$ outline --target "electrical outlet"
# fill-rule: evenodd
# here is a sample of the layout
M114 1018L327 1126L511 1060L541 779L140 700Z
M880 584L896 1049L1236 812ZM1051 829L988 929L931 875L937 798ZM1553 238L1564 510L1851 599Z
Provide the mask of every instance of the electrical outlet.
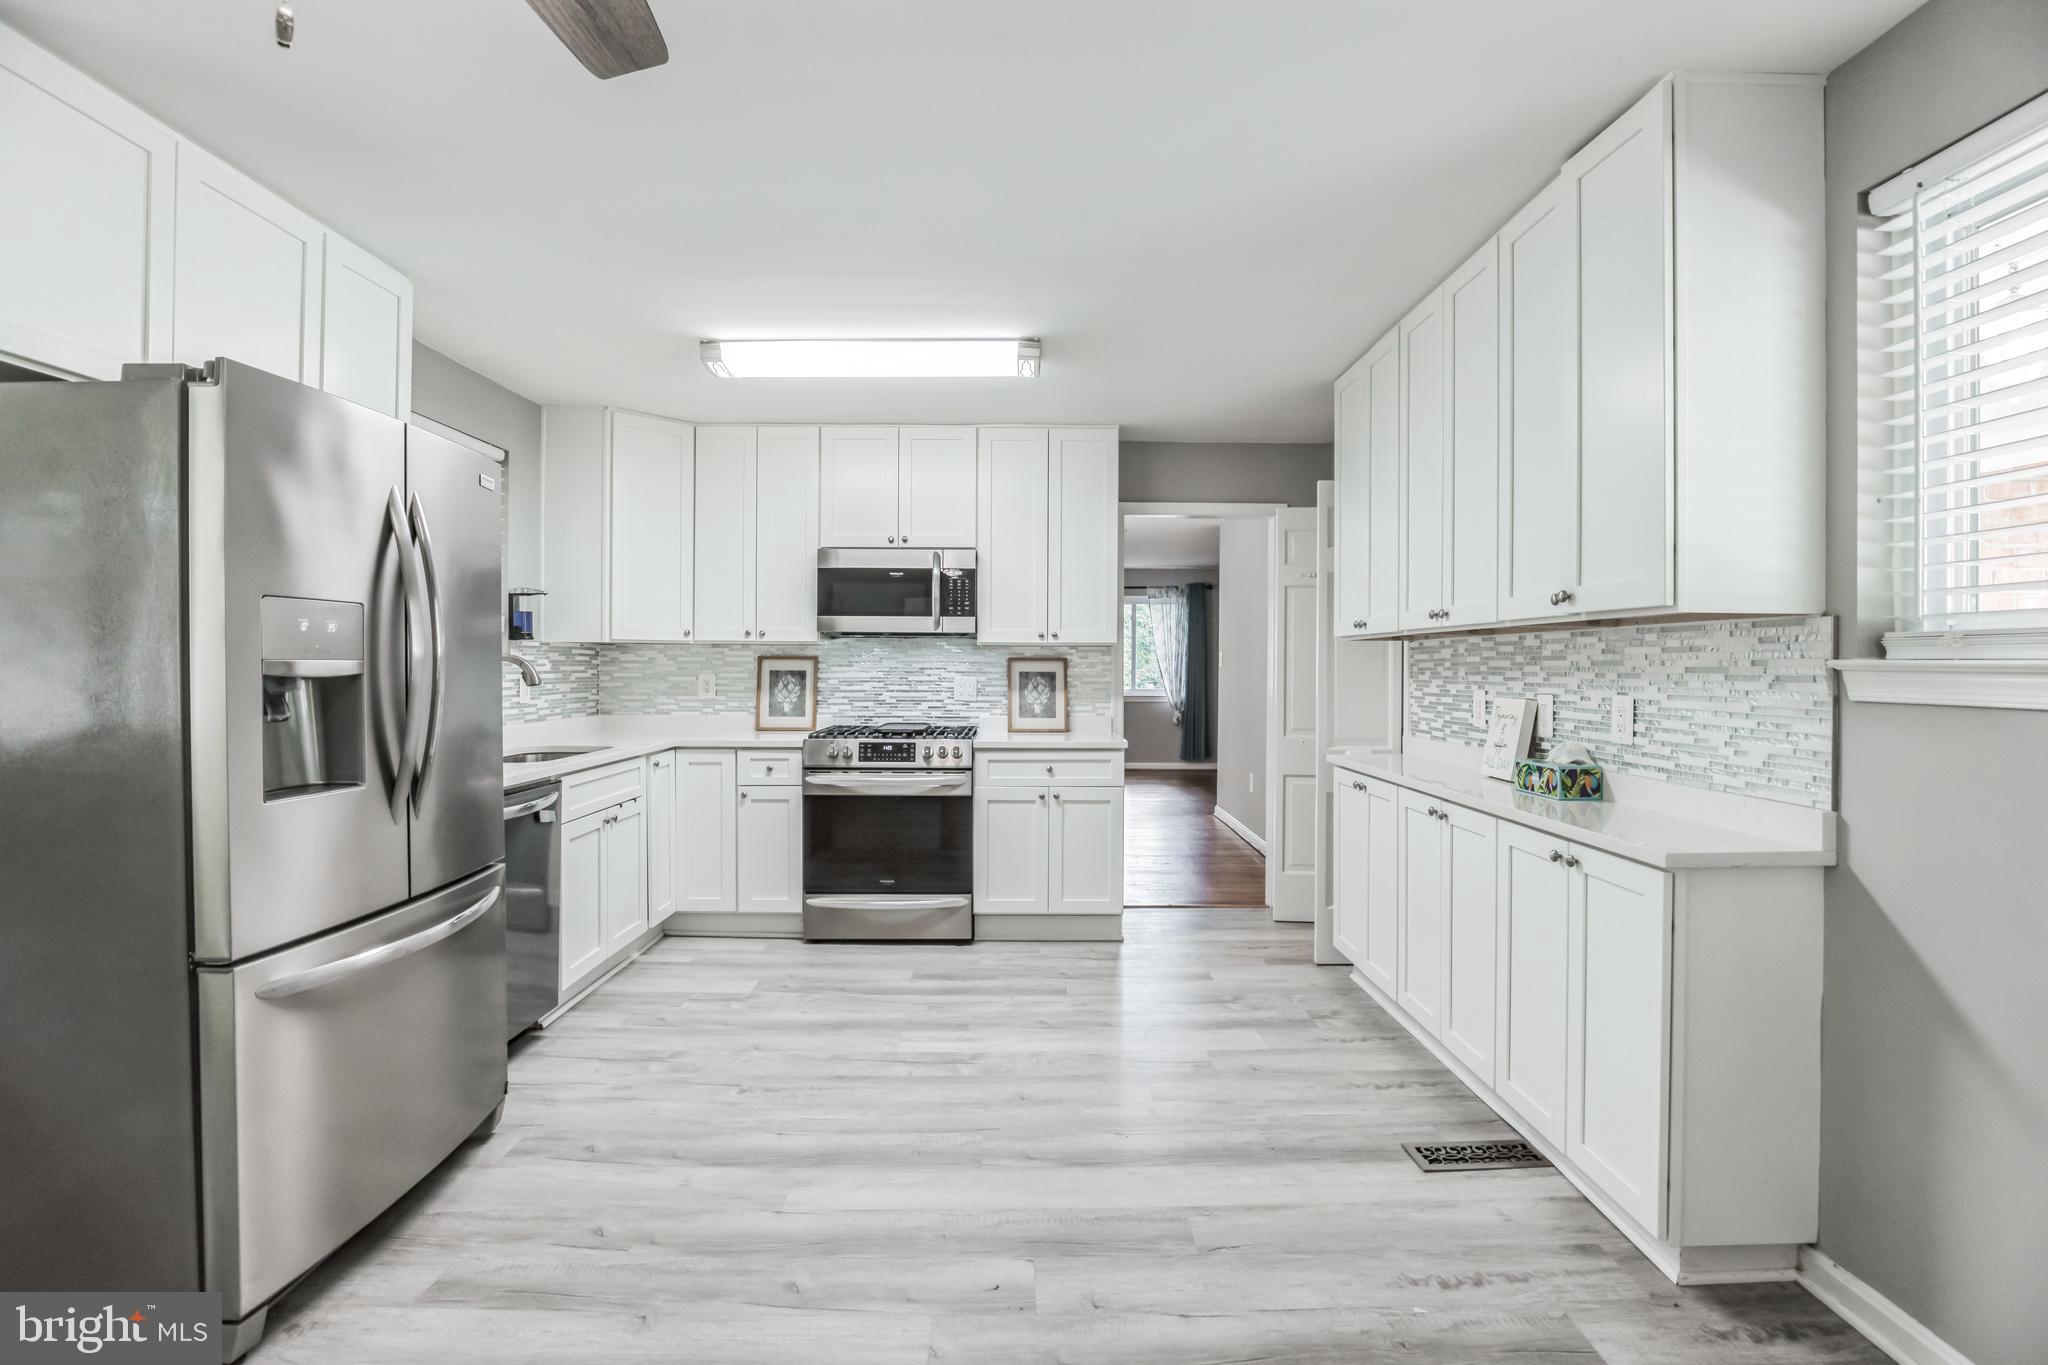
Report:
M1635 702L1632 695L1623 693L1612 694L1610 701L1609 737L1612 742L1629 743L1634 740L1634 724Z
M713 698L717 697L716 674L708 672L698 674L697 681L697 695L701 698Z
M1487 725L1488 697L1486 689L1482 687L1475 687L1472 692L1471 707L1471 720L1474 725L1483 728Z
M1249 794L1256 794L1256 772L1247 772L1247 788Z
M1537 717L1534 732L1536 738L1547 741L1554 737L1555 707L1555 699L1553 694L1539 694L1536 699L1537 703Z
M976 679L968 675L958 675L953 678L953 700L960 702L975 702L978 698Z

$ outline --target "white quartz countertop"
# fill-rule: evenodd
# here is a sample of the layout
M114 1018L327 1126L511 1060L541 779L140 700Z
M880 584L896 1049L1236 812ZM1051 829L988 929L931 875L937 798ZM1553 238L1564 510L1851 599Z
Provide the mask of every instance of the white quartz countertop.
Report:
M737 749L798 749L809 731L758 731L743 717L654 716L608 716L508 725L504 731L505 752L582 747L593 751L551 761L504 765L504 785L507 790L650 754L680 748Z
M1107 732L1074 734L1010 733L1000 728L992 730L984 724L975 740L976 750L1061 750L1078 749L1112 751L1124 751L1128 743L1122 738Z
M1474 766L1397 753L1339 750L1325 756L1334 767L1451 801L1467 808L1660 869L1831 866L1837 862L1831 813L1798 811L1771 831L1713 822L1646 805L1617 800L1579 803L1555 802L1515 791L1510 784L1482 776Z

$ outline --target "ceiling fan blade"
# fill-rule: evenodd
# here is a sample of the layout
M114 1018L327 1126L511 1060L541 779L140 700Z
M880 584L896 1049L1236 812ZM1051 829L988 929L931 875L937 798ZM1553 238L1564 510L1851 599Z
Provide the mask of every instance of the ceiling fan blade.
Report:
M528 0L530 6L591 73L602 80L667 63L669 52L647 0Z

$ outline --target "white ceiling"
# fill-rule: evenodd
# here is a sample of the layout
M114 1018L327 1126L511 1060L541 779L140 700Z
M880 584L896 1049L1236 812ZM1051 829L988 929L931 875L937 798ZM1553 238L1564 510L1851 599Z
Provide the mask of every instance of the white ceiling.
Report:
M1328 382L1551 175L1565 157L1667 69L1830 70L1919 0L1458 0L653 0L673 56L668 66L600 84L515 0L297 0L297 47L274 46L270 0L0 0L0 16L413 276L419 338L538 401L602 401L705 420L1119 421L1134 439L1293 441L1329 438ZM1040 381L714 381L695 360L701 336L1040 335L1047 359Z
M1134 514L1124 517L1124 566L1129 569L1166 569L1215 567L1220 559L1220 519Z

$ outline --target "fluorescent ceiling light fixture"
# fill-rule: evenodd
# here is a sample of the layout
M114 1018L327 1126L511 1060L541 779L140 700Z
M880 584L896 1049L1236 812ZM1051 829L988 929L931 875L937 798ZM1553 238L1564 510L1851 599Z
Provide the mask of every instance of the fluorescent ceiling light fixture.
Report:
M699 354L707 370L719 378L911 379L915 378L1037 378L1040 371L1040 342L1034 338L1018 339L882 339L701 341Z

